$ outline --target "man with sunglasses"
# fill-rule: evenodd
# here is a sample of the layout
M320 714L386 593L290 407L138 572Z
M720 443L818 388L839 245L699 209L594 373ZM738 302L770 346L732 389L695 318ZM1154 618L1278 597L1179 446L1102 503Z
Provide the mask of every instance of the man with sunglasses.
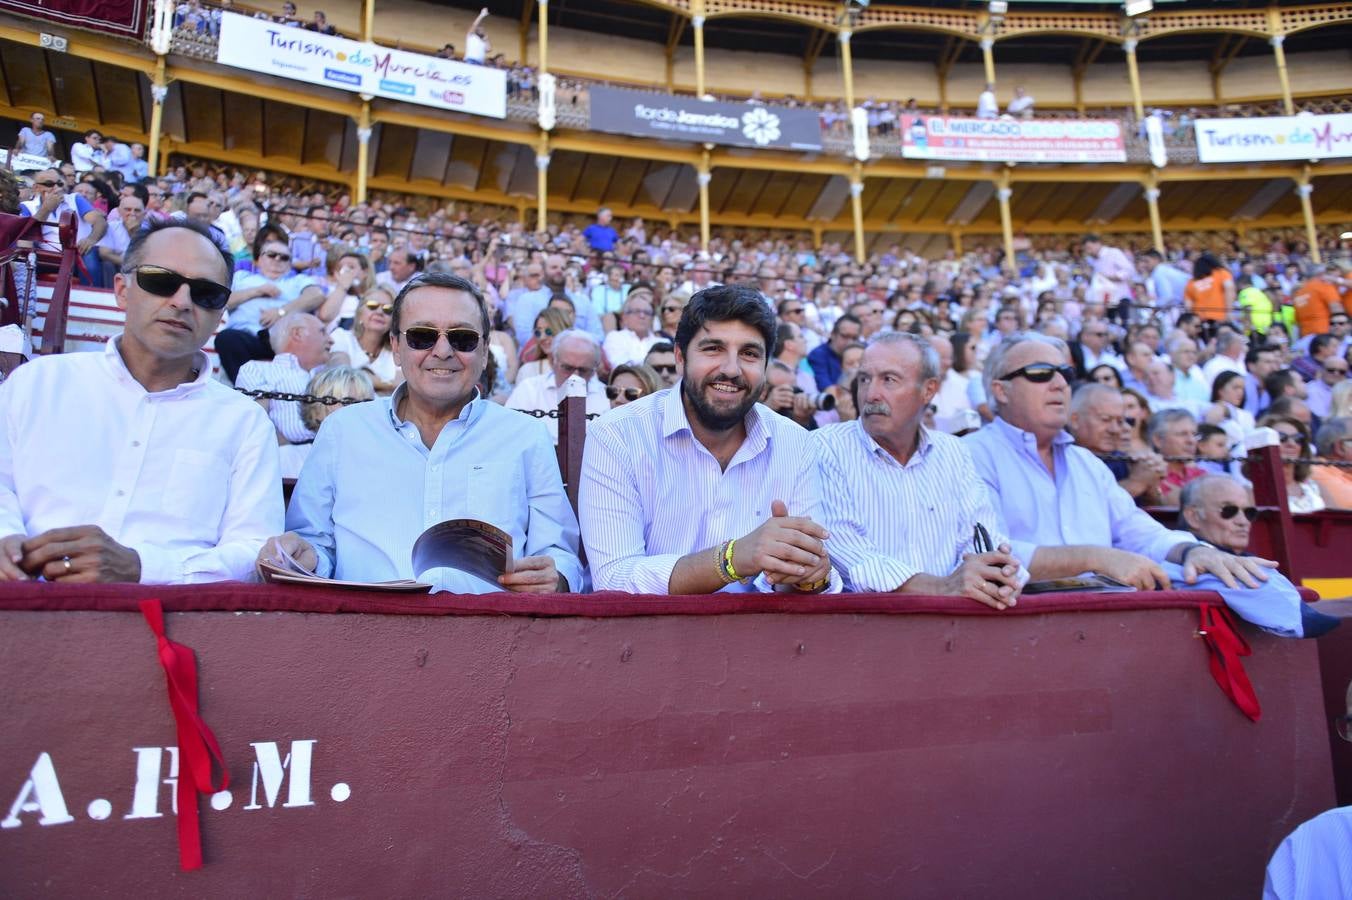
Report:
M674 343L664 340L656 343L651 346L644 358L644 364L650 367L660 375L667 387L674 386L680 379L680 370L676 360Z
M35 175L33 183L33 198L20 204L20 215L34 217L43 223L43 242L49 248L59 248L58 224L61 211L68 209L74 212L79 221L82 234L78 239L77 250L86 260L87 268L92 261L97 266L97 256L90 252L106 233L107 223L106 216L75 191L67 192L65 182L57 169L45 169Z
M1027 333L1006 339L991 352L982 375L995 421L965 437L977 470L1001 515L1000 530L1009 536L1014 554L1037 580L1097 572L1144 590L1169 587L1171 581L1159 564L1166 562L1181 565L1183 580L1192 585L1203 572L1213 574L1229 589L1240 583L1251 588L1266 580L1275 562L1234 556L1197 543L1187 532L1167 530L1136 505L1102 462L1075 444L1066 429L1070 413L1070 387L1074 374L1064 342L1035 333Z
M229 260L196 223L173 222L137 233L128 247L112 290L127 319L123 333L109 341L103 353L73 353L43 357L20 367L0 388L0 536L0 580L171 583L250 579L258 548L282 523L277 447L271 424L259 406L215 381L202 347L216 328L228 295Z
M394 301L390 345L406 379L390 397L342 408L326 418L299 476L287 514L287 532L275 539L293 558L322 576L351 581L376 581L423 577L440 589L464 594L505 590L546 593L583 589L583 570L578 557L578 527L563 487L556 455L542 422L492 403L477 388L488 359L489 312L476 285L451 274L427 273L412 280ZM426 528L461 517L485 521L512 535L515 568L493 585L457 570L412 571L412 545ZM271 541L259 556L273 561L280 555Z
M1250 503L1247 491L1233 478L1227 475L1209 475L1195 479L1184 486L1180 498L1181 515L1188 530L1201 539L1230 553L1241 554L1248 552L1252 522L1257 518L1258 509Z

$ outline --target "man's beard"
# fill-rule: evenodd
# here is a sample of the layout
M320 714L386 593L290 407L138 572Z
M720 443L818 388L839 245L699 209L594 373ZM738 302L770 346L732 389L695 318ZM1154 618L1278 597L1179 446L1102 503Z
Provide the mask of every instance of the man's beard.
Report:
M742 422L747 414L757 401L758 391L752 390L743 378L730 379L719 377L697 385L688 379L682 379L682 391L695 417L703 427L712 431L720 432L730 430ZM728 411L722 411L709 404L703 395L704 388L715 383L726 383L742 388L746 391L743 401L736 407Z

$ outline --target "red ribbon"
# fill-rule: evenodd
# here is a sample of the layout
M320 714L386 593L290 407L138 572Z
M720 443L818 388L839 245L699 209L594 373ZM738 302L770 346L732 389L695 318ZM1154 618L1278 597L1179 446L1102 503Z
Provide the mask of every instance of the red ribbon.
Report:
M1202 606L1200 610L1201 622L1201 634L1208 647L1211 673L1222 690L1251 721L1258 721L1261 715L1260 704L1240 658L1251 655L1251 649L1236 627L1228 609L1222 606Z
M165 672L169 698L176 725L179 759L179 774L176 792L180 866L185 872L200 868L203 862L197 793L214 793L228 788L229 779L222 752L214 735L198 712L197 668L193 649L166 638L162 605L158 599L140 601L140 610L157 639L159 660ZM212 781L212 758L220 765L221 783L216 787Z

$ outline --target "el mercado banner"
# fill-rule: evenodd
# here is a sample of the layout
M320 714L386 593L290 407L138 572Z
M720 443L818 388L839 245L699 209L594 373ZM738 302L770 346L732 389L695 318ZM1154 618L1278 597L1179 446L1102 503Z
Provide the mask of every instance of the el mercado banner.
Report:
M988 119L921 116L902 118L903 156L908 158L992 162L1086 163L1123 162L1127 159L1121 124L1114 120L1066 119Z
M217 63L337 89L496 118L506 117L506 74L503 70L387 48L225 12L222 16Z

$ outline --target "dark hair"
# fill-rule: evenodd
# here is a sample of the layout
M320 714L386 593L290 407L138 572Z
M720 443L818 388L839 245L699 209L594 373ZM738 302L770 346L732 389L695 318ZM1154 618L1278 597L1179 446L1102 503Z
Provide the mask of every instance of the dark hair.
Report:
M270 242L275 242L289 245L289 237L286 231L280 224L271 221L265 224L260 225L256 233L252 248L252 256L256 261L261 254L264 246Z
M1309 345L1308 352L1311 357L1330 346L1339 343L1339 339L1331 334L1318 334L1313 337Z
M210 199L207 194L199 191L195 191L187 195L184 205L185 210L193 202L198 199L201 199L210 202Z
M1197 429L1197 438L1199 442L1218 434L1225 435L1226 433L1221 427L1208 423L1203 422L1198 424Z
M850 323L860 326L862 329L862 321L857 317L851 314L847 313L837 318L832 327L832 335L838 334L840 325Z
M656 353L669 353L674 352L674 345L669 341L658 341L650 346L645 356L645 360L648 355Z
M1153 249L1149 249L1142 254L1142 256L1158 261L1163 262L1163 255L1157 250Z
M1194 261L1193 268L1193 278L1198 279L1210 276L1220 265L1216 258L1207 253L1203 253Z
M1266 376L1263 381L1264 391L1274 400L1283 396L1286 388L1300 377L1292 369L1279 369Z
M1278 352L1278 350L1275 346L1264 343L1250 346L1245 356L1245 366L1250 366L1259 361L1260 354Z
M1102 363L1093 368L1088 374L1088 381L1096 381L1093 374L1100 370L1105 369L1109 370L1114 377L1118 389L1125 387L1120 371L1110 364Z
M971 335L964 331L959 331L950 335L949 339L952 347L952 360L951 369L961 374L973 367L966 351L967 344L971 339Z
M447 273L433 272L416 275L401 289L394 301L391 317L391 333L401 333L400 323L405 299L410 292L419 288L434 287L462 291L472 296L480 312L482 323L482 340L487 343L491 330L489 313L482 292L471 282L459 276Z
M1289 412L1291 404L1287 402L1282 404L1274 403L1264 415L1259 418L1256 424L1259 427L1273 427L1277 424L1285 424L1296 429L1301 438L1300 457L1307 457L1310 452L1311 436L1309 428ZM1293 471L1294 481L1303 482L1309 477L1311 465L1307 463L1295 463Z
M777 356L787 342L794 339L794 327L793 323L781 323L776 327L775 338L775 346L772 355Z
M148 206L149 196L147 188L142 184L138 182L131 182L123 186L128 187L132 190L133 195L140 199L143 204Z
M123 261L120 272L129 273L141 264L146 242L153 235L171 229L185 229L199 235L211 243L220 255L225 272L224 284L229 285L234 267L234 258L227 248L223 247L207 227L193 220L172 218L161 222L151 222L133 235L123 255Z
M89 135L96 134L103 138L103 132L96 128L92 128L85 131L83 137L87 139Z
M1216 403L1221 402L1221 392L1230 382L1237 378L1242 379L1244 376L1237 372L1230 370L1219 373L1212 385L1211 398L1211 402Z
M739 321L752 327L760 333L764 343L767 363L774 350L776 318L757 289L742 285L719 285L700 290L693 295L683 311L675 336L675 344L684 357L695 334L709 322Z

